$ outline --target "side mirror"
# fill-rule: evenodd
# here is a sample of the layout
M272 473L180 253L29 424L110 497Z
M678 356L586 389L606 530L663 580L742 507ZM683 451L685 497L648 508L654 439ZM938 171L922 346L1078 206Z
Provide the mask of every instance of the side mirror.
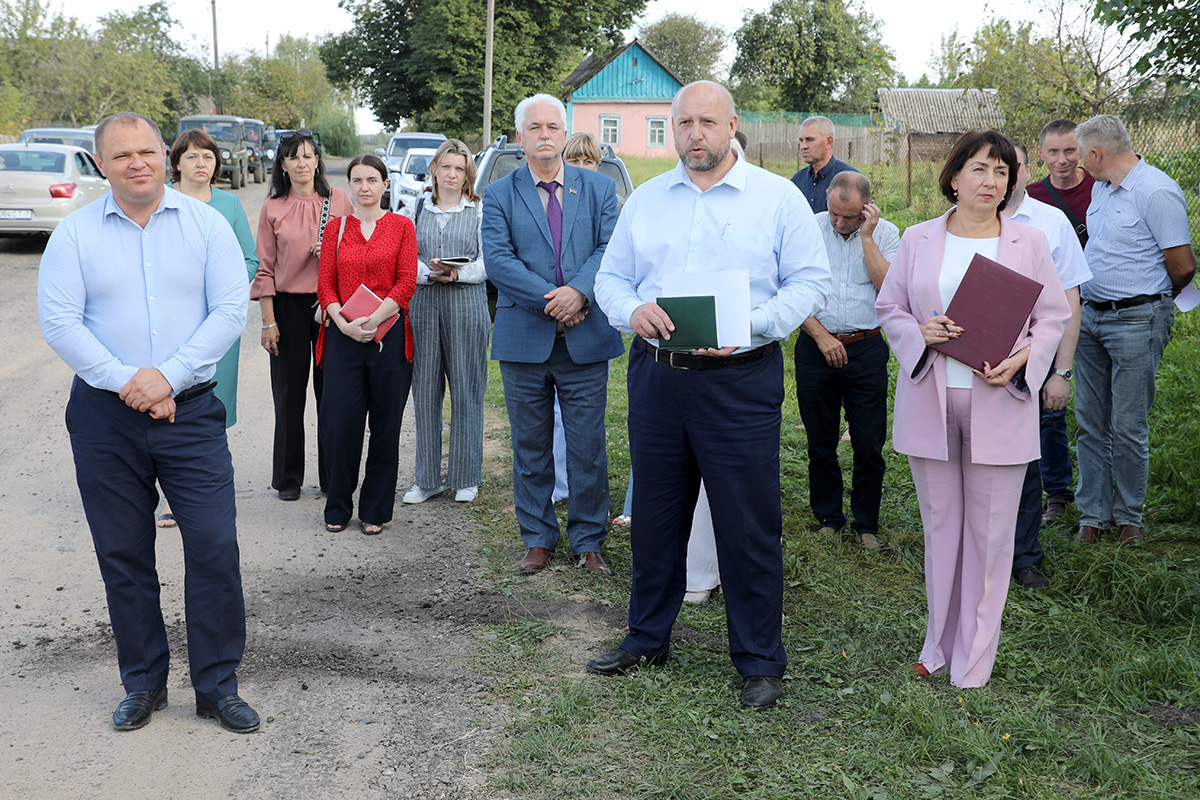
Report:
M376 148L373 153L378 156L383 157L387 154L384 148Z

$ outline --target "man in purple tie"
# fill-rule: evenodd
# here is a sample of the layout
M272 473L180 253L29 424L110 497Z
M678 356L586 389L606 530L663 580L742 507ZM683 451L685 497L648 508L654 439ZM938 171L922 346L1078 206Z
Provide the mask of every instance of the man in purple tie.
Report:
M624 353L621 338L600 313L592 313L593 282L618 214L614 181L598 173L566 165L561 157L567 137L566 112L561 100L541 93L519 102L515 114L517 137L528 164L489 186L484 193L482 237L488 276L498 289L491 358L500 362L512 439L514 504L526 552L516 567L523 575L543 571L561 536L552 501L554 478L552 443L554 394L559 397L567 448L567 467L570 484L567 530L572 555L581 558L589 574L611 574L599 551L606 536L609 495L604 423L609 360Z

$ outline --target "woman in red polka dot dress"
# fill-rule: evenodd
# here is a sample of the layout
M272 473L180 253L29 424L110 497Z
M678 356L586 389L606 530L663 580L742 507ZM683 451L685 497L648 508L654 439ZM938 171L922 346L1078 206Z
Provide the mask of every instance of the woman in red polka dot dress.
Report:
M317 344L318 360L325 364L325 393L320 419L328 476L328 492L324 515L327 531L343 531L353 517L353 495L358 479L365 425L369 419L370 431L365 472L359 496L359 517L363 534L375 535L392 519L398 475L398 453L401 422L412 378L412 337L407 310L416 285L417 243L412 221L382 209L379 202L388 183L385 163L375 155L363 155L351 160L347 174L356 209L354 215L329 221L324 234L318 282L318 298L330 321ZM339 311L362 284L383 299L376 312L348 321ZM398 313L401 317L378 343L373 341L378 326Z

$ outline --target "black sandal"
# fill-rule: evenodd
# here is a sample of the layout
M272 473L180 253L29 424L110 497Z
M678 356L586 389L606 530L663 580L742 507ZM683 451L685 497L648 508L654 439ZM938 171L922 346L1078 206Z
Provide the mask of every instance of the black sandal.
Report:
M383 529L383 525L361 522L361 530L364 535L377 535L381 533Z
M347 527L346 524L326 523L325 527L327 531L335 533L344 531Z

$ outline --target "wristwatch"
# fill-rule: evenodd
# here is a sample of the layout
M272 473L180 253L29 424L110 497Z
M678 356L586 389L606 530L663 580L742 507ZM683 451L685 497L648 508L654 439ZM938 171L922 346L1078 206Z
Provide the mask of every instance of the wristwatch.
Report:
M1071 381L1073 376L1073 371L1070 369L1061 369L1055 368L1053 371L1054 374L1059 376L1063 378L1068 381Z

